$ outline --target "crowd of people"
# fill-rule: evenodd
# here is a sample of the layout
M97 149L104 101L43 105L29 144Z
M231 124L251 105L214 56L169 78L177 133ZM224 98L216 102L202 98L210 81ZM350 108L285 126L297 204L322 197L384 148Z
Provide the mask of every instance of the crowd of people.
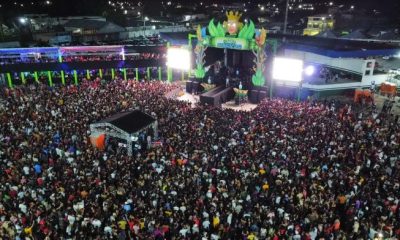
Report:
M0 235L14 239L233 239L306 239L351 239L400 238L400 163L400 133L398 123L384 119L376 112L362 114L349 105L332 102L297 102L281 99L264 100L255 110L248 112L204 106L192 107L190 103L164 97L168 93L175 90L180 86L160 82L114 81L107 84L85 82L78 86L49 88L45 86L27 86L5 91L0 104ZM122 151L101 151L92 147L89 140L89 124L119 112L137 107L157 118L161 144L138 152L135 156L129 157Z
M67 56L63 57L63 61L66 62L80 62L101 61L114 61L119 60L119 61L123 60L123 56L119 54L117 55L98 55L88 56L84 55L78 56ZM125 56L125 60L143 60L160 59L164 57L165 59L165 54L157 53L137 53L133 54L128 54Z
M53 63L58 61L59 60L55 57L49 57L45 56L37 57L15 57L17 56L10 57L2 56L4 57L0 58L0 67L1 65L18 64L24 64L43 63Z
M67 55L62 57L62 62L82 62L103 61L119 61L123 60L123 56L119 54L110 55ZM41 57L36 57L16 58L17 57L10 58L0 58L0 65L19 64L45 63L54 63L60 60L56 57L39 56ZM145 52L141 53L128 54L125 56L125 60L135 61L136 60L153 60L151 59L157 60L161 59L166 58L166 54L158 53Z

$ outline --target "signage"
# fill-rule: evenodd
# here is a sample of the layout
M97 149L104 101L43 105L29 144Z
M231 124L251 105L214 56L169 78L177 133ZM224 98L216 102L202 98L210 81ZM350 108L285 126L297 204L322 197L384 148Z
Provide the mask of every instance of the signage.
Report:
M211 46L214 47L219 48L223 48L239 50L248 50L250 49L250 45L248 40L244 39L237 38L221 37L216 37L212 39L211 40Z

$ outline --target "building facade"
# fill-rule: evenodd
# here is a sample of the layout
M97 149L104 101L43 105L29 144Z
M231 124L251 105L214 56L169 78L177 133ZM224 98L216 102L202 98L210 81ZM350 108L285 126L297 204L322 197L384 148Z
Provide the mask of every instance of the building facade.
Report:
M329 15L315 15L317 16L312 16L308 17L307 27L303 31L303 35L309 36L313 36L317 35L322 32L328 30L332 30L334 27L334 22L335 22L333 17Z

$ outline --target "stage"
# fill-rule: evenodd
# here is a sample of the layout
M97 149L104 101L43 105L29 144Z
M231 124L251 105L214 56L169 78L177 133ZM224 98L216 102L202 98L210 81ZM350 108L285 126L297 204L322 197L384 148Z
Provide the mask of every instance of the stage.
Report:
M232 109L236 111L251 111L257 107L257 104L253 104L248 102L238 105L235 104L234 100L232 101L227 102L223 104L222 103L222 108L225 109ZM190 102L192 104L192 108L194 108L199 101L199 97L200 96L196 95L185 93L184 95L177 98L177 100Z

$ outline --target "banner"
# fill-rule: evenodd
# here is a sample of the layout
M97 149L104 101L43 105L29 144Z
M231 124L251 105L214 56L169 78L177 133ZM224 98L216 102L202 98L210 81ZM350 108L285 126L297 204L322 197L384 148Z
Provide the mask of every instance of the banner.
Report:
M105 134L101 134L97 135L91 135L90 137L90 141L93 147L98 148L100 150L104 150L105 148Z
M238 38L220 37L214 37L216 38L211 38L210 45L210 46L218 48L223 48L239 50L248 50L252 49L254 44L253 44L249 41L245 39Z

